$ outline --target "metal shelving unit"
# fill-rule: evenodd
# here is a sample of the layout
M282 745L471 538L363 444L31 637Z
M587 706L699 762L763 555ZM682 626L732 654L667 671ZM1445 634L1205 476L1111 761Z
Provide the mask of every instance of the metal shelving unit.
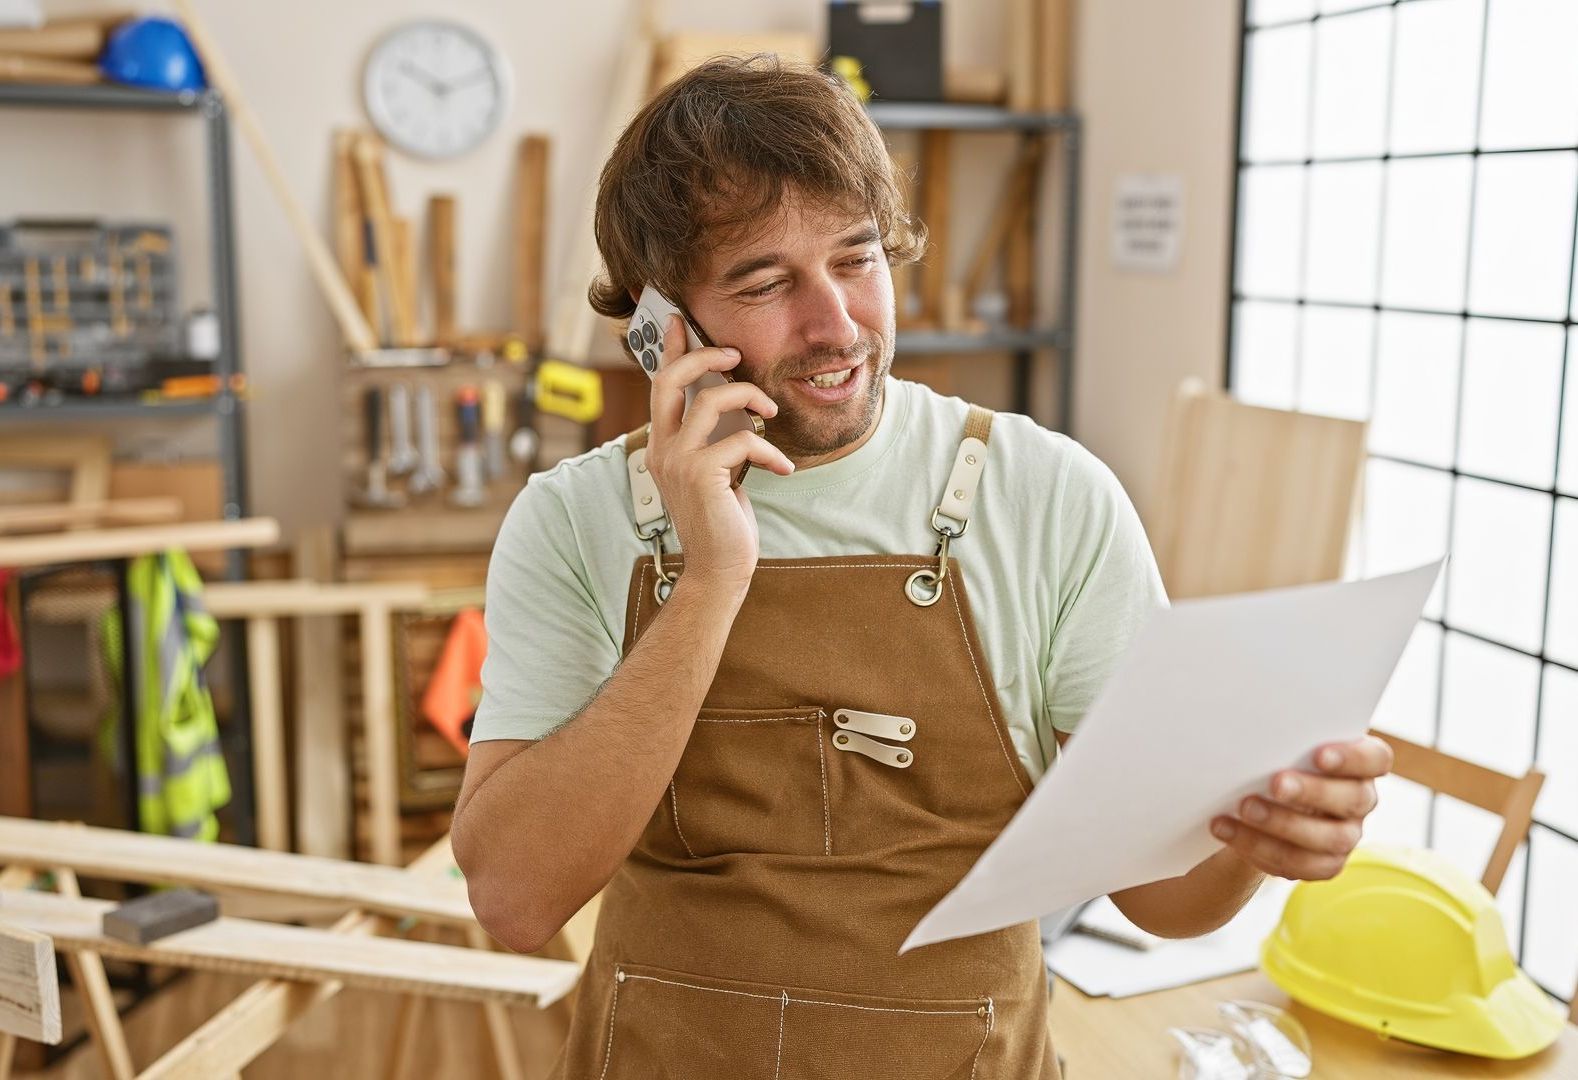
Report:
M901 331L897 337L897 355L1009 352L1014 358L1014 409L1030 413L1030 386L1035 350L1048 348L1058 350L1058 430L1072 434L1076 297L1075 286L1082 123L1073 113L1022 112L990 105L873 101L866 106L869 117L886 131L939 130L1018 133L1022 138L1052 138L1058 152L1053 159L1063 171L1062 189L1063 241L1059 255L1059 314L1055 326L1028 330L996 329L980 334L939 331Z
M233 219L229 113L217 91L161 92L108 84L87 86L12 84L0 83L0 107L37 108L171 114L199 119L204 126L213 289L212 304L220 326L220 349L213 368L223 390L213 398L167 402L112 397L75 399L53 405L0 405L0 430L27 425L70 424L80 426L117 422L212 418L217 426L217 441L223 481L223 518L243 518L247 510L244 401L232 391L233 377L242 370ZM230 681L235 690L231 721L225 734L230 759L239 766L232 770L232 809L239 841L253 843L248 671L244 638L236 637L230 644ZM245 554L240 551L226 552L225 577L234 581L245 576ZM123 753L128 764L135 761L133 724L123 721ZM130 828L138 821L136 785L128 780L126 798ZM124 614L124 584L120 596Z
M200 402L149 403L128 399L81 400L50 406L0 405L0 426L16 423L86 422L215 416L218 424L217 438L224 483L223 514L226 519L242 518L247 504L244 447L244 412L242 400L230 390L231 376L241 371L229 141L229 116L221 96L215 91L167 93L113 85L57 86L0 83L0 106L173 114L199 117L205 124L214 308L220 324L220 350L214 369L225 389L214 398ZM239 576L242 566L240 552L228 556L232 577Z

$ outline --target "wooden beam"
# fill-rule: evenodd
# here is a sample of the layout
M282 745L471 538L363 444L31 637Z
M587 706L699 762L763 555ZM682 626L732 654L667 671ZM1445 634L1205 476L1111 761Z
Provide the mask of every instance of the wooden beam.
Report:
M398 869L292 854L262 851L237 845L196 843L188 840L110 829L0 817L0 862L39 867L64 865L85 876L121 881L170 883L223 891L228 890L278 895L338 903L398 917L408 916L463 928L475 925L464 882L456 877L416 878Z
M951 248L950 233L951 185L951 132L944 130L927 130L921 133L921 218L928 230L928 245L926 257L919 269L920 289L920 320L933 327L940 324Z
M274 519L258 517L236 520L144 526L0 539L0 566L16 568L131 557L177 548L193 551L262 547L277 543L280 533L278 523Z
M139 1080L200 1080L239 1071L274 1044L294 1022L317 1005L335 996L345 985L339 982L307 983L272 978L254 984L150 1066ZM447 835L435 843L402 872L414 887L427 879L445 877L455 864ZM334 924L328 933L351 936L365 936L380 932L386 919L363 911L351 911Z
M116 1080L134 1080L135 1069L102 959L98 954L90 951L81 951L65 955L73 982L82 1001L85 1019L106 1077ZM71 898L81 898L80 888L74 872L67 867L54 867L53 871L61 895Z
M520 140L517 153L514 289L514 329L522 335L530 351L540 351L544 343L544 311L543 296L546 255L547 193L549 173L549 139L542 135L527 135Z
M383 298L391 317L391 336L395 346L413 345L416 338L415 315L405 304L405 293L400 272L399 245L395 220L390 204L381 148L372 135L360 134L354 142L353 156L357 171L361 200L370 221L378 275L383 288Z
M282 704L278 622L273 616L253 616L246 620L247 659L249 679L253 767L258 847L273 851L290 851L290 832L286 770L285 736Z
M374 990L401 991L451 1000L549 1005L573 988L581 970L573 963L397 939L350 937L316 929L224 917L147 945L132 945L103 935L100 926L104 913L116 906L110 901L71 898L32 891L0 891L0 925L47 935L59 949L95 951L107 957L186 968L320 982L333 981Z
M61 529L76 525L131 524L155 524L178 521L182 513L182 505L179 499L170 497L98 501L87 503L56 503L0 508L0 534Z
M341 270L369 327L378 325L378 312L376 282L370 262L366 239L367 220L358 190L353 152L357 131L347 129L335 131L333 145L334 158L333 191L336 247Z
M457 209L455 196L434 195L429 198L427 215L428 237L428 259L433 296L433 343L440 347L450 345L457 334L456 291L456 255Z
M323 583L301 580L283 581L217 582L204 588L204 608L219 619L240 619L260 617L296 617L356 614L372 604L398 610L419 609L427 602L430 590L420 582L361 583Z
M27 928L6 925L0 913L0 1032L40 1042L55 1044L61 1042L62 1032L58 980L54 959L54 948L50 939L44 932Z
M340 623L333 615L299 618L294 627L295 665L295 821L296 849L307 854L341 859L350 857L351 785L340 658ZM333 582L340 576L334 529L326 525L303 530L298 539L294 572L319 582Z
M360 621L362 710L369 786L368 811L372 831L371 860L392 867L401 863L398 743L395 728L397 719L393 696L392 644L390 624L391 612L387 606L371 604L362 610Z

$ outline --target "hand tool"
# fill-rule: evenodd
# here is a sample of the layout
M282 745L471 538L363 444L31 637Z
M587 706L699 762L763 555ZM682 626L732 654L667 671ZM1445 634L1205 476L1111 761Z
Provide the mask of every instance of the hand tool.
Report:
M144 945L175 933L211 922L219 917L217 900L206 892L189 888L178 888L148 894L126 902L104 913L102 917L102 931L105 936L136 945Z
M456 506L471 507L480 505L486 496L482 481L483 462L479 438L479 403L476 389L471 386L462 386L457 393L456 399L460 437L456 461L457 485L451 494L451 500Z
M535 428L536 409L534 381L529 377L522 389L518 404L518 426L511 436L509 442L509 453L514 460L524 465L528 474L536 470L536 456L540 441Z
M424 385L418 387L416 394L417 436L420 459L418 465L407 481L407 490L414 495L422 494L435 490L444 483L446 476L439 462L439 455L436 408L431 389Z
M411 473L419 464L419 456L412 442L409 388L405 382L390 385L388 392L388 405L391 435L391 445L387 468L391 476L402 476Z
M456 293L455 260L457 216L457 204L454 195L434 195L429 198L427 215L429 269L433 292L433 340L436 345L448 346L456 336Z
M485 382L482 393L482 426L484 437L484 459L486 474L489 482L502 478L505 468L504 426L505 422L505 392L503 384L495 379Z
M393 509L404 505L404 498L388 489L386 482L386 466L383 454L383 394L377 386L368 386L364 392L364 422L367 459L367 483L365 488L357 494L357 504L373 509Z

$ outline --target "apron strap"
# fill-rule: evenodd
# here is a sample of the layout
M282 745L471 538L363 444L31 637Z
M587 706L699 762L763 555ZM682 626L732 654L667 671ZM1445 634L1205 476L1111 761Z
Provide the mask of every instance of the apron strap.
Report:
M956 535L961 535L967 526L985 463L987 443L994 412L972 403L969 408L962 439L950 474L936 513L957 523Z
M633 513L638 535L645 540L650 540L654 523L662 521L664 526L657 532L667 531L666 515L658 488L644 465L650 425L647 424L627 434L625 446Z

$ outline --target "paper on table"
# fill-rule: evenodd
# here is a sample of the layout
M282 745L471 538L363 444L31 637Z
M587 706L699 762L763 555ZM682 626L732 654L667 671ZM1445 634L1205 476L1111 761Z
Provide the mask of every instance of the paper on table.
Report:
M1158 613L1137 635L1056 765L960 882L914 928L899 951L1010 926L1116 890L1183 874L1222 846L1208 832L1212 817L1234 811L1244 795L1263 790L1273 772L1288 767L1312 768L1311 753L1320 744L1362 736L1445 560L1441 559L1415 569L1366 581L1324 584L1179 603Z
M1045 957L1051 970L1088 996L1126 997L1176 987L1257 968L1261 944L1273 932L1294 883L1281 878L1268 879L1247 905L1224 926L1199 938L1163 941L1151 950L1138 949L1080 933L1067 934L1045 948Z

